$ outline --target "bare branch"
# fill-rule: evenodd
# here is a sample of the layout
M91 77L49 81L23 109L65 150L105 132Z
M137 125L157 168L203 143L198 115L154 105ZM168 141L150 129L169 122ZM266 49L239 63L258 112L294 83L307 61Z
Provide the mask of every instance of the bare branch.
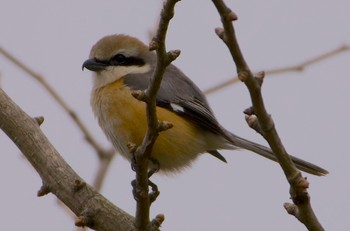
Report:
M311 207L309 194L307 193L308 183L306 180L297 169L287 153L277 132L273 121L271 117L267 112L265 108L261 92L262 81L254 76L245 60L239 47L232 22L232 15L236 15L224 4L223 0L212 0L219 13L224 29L222 30L216 30L217 34L224 42L227 46L236 65L238 78L245 83L250 93L254 113L257 117L265 139L266 139L279 162L283 170L290 185L290 194L294 203L297 207L300 215L298 218L309 230L324 230L318 221Z
M161 84L162 78L166 68L180 53L180 51L172 51L167 53L165 43L166 34L170 20L171 20L174 14L174 10L175 4L180 0L167 0L164 4L162 9L159 23L156 36L152 40L149 46L150 50L156 50L157 56L157 63L151 82L144 95L144 100L146 104L147 124L148 128L142 144L135 152L136 164L136 176L135 191L137 194L136 221L135 223L138 230L148 230L150 222L149 213L150 206L154 196L154 194L148 194L148 188L150 184L148 170L148 163L150 159L152 149L159 132L159 124L156 113L156 96Z
M39 82L58 103L61 107L72 119L84 135L87 141L96 151L100 158L104 158L103 155L114 155L114 150L112 153L112 149L106 150L99 145L97 141L93 137L86 127L82 122L77 115L74 110L71 109L68 105L55 90L46 80L45 78L31 69L4 49L0 47L0 53L15 65L34 79Z
M115 206L81 179L65 161L50 143L40 129L38 123L24 112L0 89L0 127L18 147L36 170L44 183L38 194L41 196L49 192L53 193L79 217L77 225L85 225L97 230L134 230L134 218L122 210Z
M115 155L115 154L111 155L106 155L104 158L100 159L100 163L93 182L92 184L95 190L100 191L102 187L104 180L110 165L112 162L112 160ZM111 153L115 153L115 151L113 149Z
M342 53L350 51L350 46L348 45L343 45L339 47L332 50L316 56L298 64L293 66L289 66L282 68L272 69L265 72L266 74L271 75L281 74L282 73L295 71L293 72L300 72L305 70L305 68L318 63L327 59L333 58L333 57Z
M93 183L94 188L99 191L101 189L105 175L107 172L111 162L116 153L114 148L105 149L97 142L77 115L68 105L63 99L47 81L44 77L38 74L26 65L4 49L0 47L0 53L15 65L35 80L39 82L40 85L46 89L51 96L56 100L63 110L67 113L82 132L86 140L94 149L99 158L100 162L96 176Z
M300 72L305 70L305 68L318 63L327 59L329 59L335 56L345 52L350 51L350 46L348 45L344 45L335 49L320 55L318 55L312 58L302 62L296 65L293 65L281 68L266 70L265 73L267 77L279 74L281 74L289 72ZM237 76L233 77L205 90L204 89L204 93L208 95L231 85L235 84L240 81L239 80Z

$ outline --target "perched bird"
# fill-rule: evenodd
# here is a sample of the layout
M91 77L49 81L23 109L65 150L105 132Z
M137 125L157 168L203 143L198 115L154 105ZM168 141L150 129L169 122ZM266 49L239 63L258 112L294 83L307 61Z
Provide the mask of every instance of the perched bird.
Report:
M145 90L148 86L156 65L157 59L155 52L149 50L147 46L136 38L126 35L110 35L101 39L92 47L89 58L83 63L83 67L94 72L94 79L91 97L91 106L100 126L110 141L121 155L131 161L132 156L128 148L128 143L141 144L147 129L145 103L133 97L131 93L135 90ZM168 173L177 172L190 165L201 153L209 153L226 163L225 159L217 150L223 149L246 149L276 162L276 158L270 149L232 134L220 125L214 115L203 93L188 77L175 66L170 64L165 71L161 85L156 98L157 108L157 116L160 121L168 121L173 124L173 128L160 133L154 145L151 156L159 163L161 172ZM325 169L295 157L291 156L298 169L316 175L324 175L328 173Z

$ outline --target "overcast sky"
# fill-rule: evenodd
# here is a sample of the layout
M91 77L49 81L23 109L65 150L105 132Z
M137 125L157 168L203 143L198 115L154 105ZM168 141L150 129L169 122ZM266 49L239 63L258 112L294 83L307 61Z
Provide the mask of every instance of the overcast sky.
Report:
M93 117L90 107L91 72L81 70L81 65L87 58L92 45L103 36L116 33L125 33L135 36L148 43L149 39L148 32L154 28L162 3L161 1L102 1L80 0L71 1L17 0L1 0L0 17L0 45L47 79L76 112L101 144L109 145ZM289 73L267 78L262 89L267 109L272 115L279 133L288 152L328 169L331 173L325 177L316 177L305 174L310 182L310 192L314 210L326 230L348 230L350 223L349 215L350 201L349 167L350 157L349 149L350 51L310 67L301 73ZM152 179L159 187L161 194L152 207L152 217L159 213L165 213L164 230L305 230L302 224L283 210L283 203L289 201L289 187L279 165L246 151L228 151L223 153L228 161L226 165L208 155L201 156L190 169L174 176L156 176ZM350 45L350 4L348 0L270 1L226 1L240 18L235 24L240 45L252 70L257 71L293 65L346 44ZM227 79L235 73L235 68L226 48L214 32L214 28L221 26L219 17L211 1L183 0L177 4L175 18L171 21L167 43L168 49L181 49L181 55L175 62L202 90ZM0 195L0 221L3 230L49 230L53 231L74 230L74 221L57 203L55 196L35 197L42 181L11 141L0 131L0 180L2 189ZM67 162L88 182L92 182L98 165L95 153L84 140L83 136L76 126L41 86L0 55L1 86L13 100L32 116L44 116L45 120L42 129ZM244 84L239 83L207 97L219 121L232 132L265 145L264 140L246 125L242 111L250 105L250 99ZM134 176L129 163L118 156L113 162L102 191L107 198L132 215L136 206L132 196L130 182Z

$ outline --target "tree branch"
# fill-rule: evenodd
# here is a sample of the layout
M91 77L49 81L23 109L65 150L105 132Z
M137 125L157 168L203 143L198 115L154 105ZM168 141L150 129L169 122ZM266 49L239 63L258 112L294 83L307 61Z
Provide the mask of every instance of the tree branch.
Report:
M151 157L151 152L159 132L167 129L171 127L171 124L170 126L158 121L156 113L156 96L160 86L166 67L175 59L179 56L180 51L174 51L166 52L165 40L168 27L170 21L174 15L174 10L175 4L180 0L167 0L164 4L161 13L160 19L156 36L152 40L149 46L151 50L156 50L157 58L157 63L150 85L144 93L138 94L138 98L146 102L147 124L148 128L142 144L135 152L136 162L136 176L135 191L137 194L137 201L135 221L137 230L149 230L150 221L149 216L149 211L151 203L159 193L157 190L153 192L157 195L148 194L148 188L150 184L148 170L148 164Z
M271 117L267 112L265 108L261 92L261 88L263 76L255 77L250 70L239 47L232 22L237 19L236 15L228 8L222 0L212 0L220 15L224 29L216 29L216 33L224 42L227 46L236 65L238 78L246 84L250 94L254 113L257 117L261 129L264 137L266 139L279 162L290 185L290 193L299 215L298 218L309 230L324 230L318 221L311 207L309 195L307 191L309 184L297 169L287 153L277 132L273 121Z
M267 70L265 72L265 76L268 77L274 75L290 72L299 72L303 71L308 67L315 64L345 52L350 51L350 46L346 45L344 45L335 49L320 55L318 55L312 58L302 62L296 65L287 66L287 67L273 69ZM236 76L222 82L205 90L204 89L204 93L208 95L231 85L235 84L240 81L239 80L238 76Z
M68 105L52 86L48 83L44 77L34 71L7 51L0 47L0 54L1 54L16 66L27 74L39 83L53 98L59 105L70 117L77 126L84 136L86 141L90 144L95 151L99 158L100 162L96 176L93 183L93 187L98 191L101 189L106 172L107 173L109 165L116 153L116 151L111 147L107 149L104 148L97 142L77 115L74 110L69 107Z
M0 90L0 127L17 146L22 152L39 174L43 182L43 187L39 190L38 195L41 196L51 192L54 194L79 217L75 225L82 226L87 226L96 230L122 230L134 230L134 218L110 202L81 179L65 161L50 143L39 127L37 120L31 118L16 105L5 93L1 88Z
M84 135L86 140L96 151L100 158L104 158L103 155L114 155L115 150L111 148L109 149L105 149L101 147L98 143L93 137L86 127L79 118L74 110L69 107L68 105L52 86L48 83L44 77L34 71L7 51L0 47L0 53L6 58L10 61L16 66L27 74L35 80L39 82L39 83L54 99L64 111L68 114Z

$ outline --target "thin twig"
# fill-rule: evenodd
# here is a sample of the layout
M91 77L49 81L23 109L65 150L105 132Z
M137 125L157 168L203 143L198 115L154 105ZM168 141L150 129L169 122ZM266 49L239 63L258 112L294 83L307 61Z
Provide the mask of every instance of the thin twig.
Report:
M145 92L144 99L146 103L147 124L148 128L142 144L135 152L136 162L136 178L135 191L138 192L138 198L136 208L135 222L137 230L148 230L150 222L149 213L151 202L148 192L149 183L148 174L148 164L151 154L152 149L159 132L159 124L156 113L156 96L160 86L166 67L179 55L179 51L176 51L167 53L165 43L166 34L170 20L171 20L174 14L174 10L175 4L180 0L167 0L163 6L156 36L153 39L150 44L150 50L156 50L157 58L157 64L150 84L148 88Z
M212 0L218 11L219 12L224 29L217 29L216 32L218 36L222 39L227 46L236 65L239 79L245 83L250 93L254 113L257 117L264 135L265 140L266 139L279 162L283 170L290 185L290 193L293 201L298 211L298 219L310 230L324 230L313 211L310 202L310 198L307 189L309 185L306 180L297 169L287 153L277 132L273 121L271 117L267 112L265 108L261 92L261 87L262 81L253 75L246 62L239 47L232 22L237 19L236 15L228 8L222 0Z
M70 116L73 121L82 132L87 142L93 147L101 162L99 166L97 174L93 185L98 192L102 187L104 176L108 169L110 163L106 164L106 161L111 161L117 152L112 148L105 149L97 142L77 115L74 110L72 110L59 94L55 90L46 80L47 79L34 71L26 65L4 49L0 47L0 53L15 65L34 79L40 83L48 92L65 112Z
M46 80L43 76L37 73L31 69L26 65L4 49L0 47L0 53L19 68L41 84L61 107L72 119L84 135L87 142L93 147L100 158L104 158L104 155L114 155L114 152L111 151L111 149L105 149L101 147L98 143L93 137L86 127L79 118L74 110L71 109L68 105L62 98Z
M265 71L265 76L268 77L274 75L281 74L289 72L300 72L305 70L305 68L318 63L327 59L329 59L335 56L345 52L350 51L350 46L348 45L343 45L335 49L307 60L296 65L293 65L281 68L277 68L268 70ZM204 89L204 93L208 95L224 88L237 83L239 82L238 76L236 76L215 85L205 90Z

